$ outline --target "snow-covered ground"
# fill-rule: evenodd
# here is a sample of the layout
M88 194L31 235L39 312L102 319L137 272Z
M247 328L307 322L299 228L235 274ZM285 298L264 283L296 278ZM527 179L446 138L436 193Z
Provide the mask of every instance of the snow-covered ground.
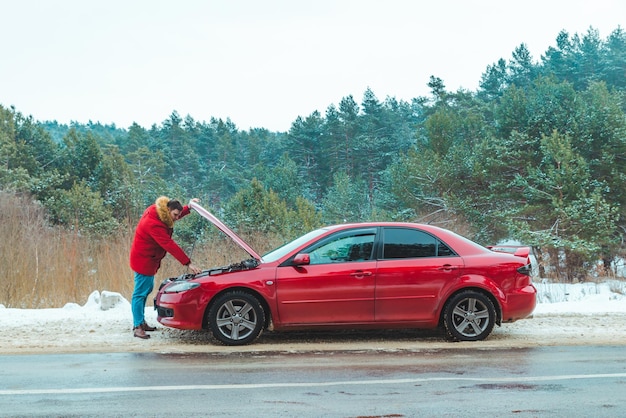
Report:
M576 314L587 313L612 313L617 312L626 313L626 281L611 280L600 283L584 283L572 284L552 283L545 281L534 284L538 291L536 315L555 313L572 313Z
M392 339L360 333L354 338L342 336L336 340L327 336L311 340L307 337L281 339L269 336L276 333L266 333L254 344L244 347L225 347L218 344L205 332L167 329L156 322L156 311L146 308L147 323L160 326L149 341L131 337L132 316L129 302L116 293L94 291L83 306L72 302L59 309L12 309L0 305L0 354L18 353L153 351L162 352L207 351L294 350L327 349L414 349L459 346L443 341L440 336L426 333L421 337L408 333L394 334ZM600 343L605 344L626 344L626 282L613 280L600 283L557 284L544 281L535 284L538 290L538 305L531 318L497 327L486 341L474 343L487 347L521 347L545 345Z

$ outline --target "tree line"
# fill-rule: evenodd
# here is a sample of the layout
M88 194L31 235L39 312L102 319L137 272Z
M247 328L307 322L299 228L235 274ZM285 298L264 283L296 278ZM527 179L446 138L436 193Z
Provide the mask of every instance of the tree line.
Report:
M161 194L184 199L195 197L241 233L262 232L287 240L323 224L372 220L405 220L440 224L486 245L513 239L532 246L544 274L569 280L583 279L599 268L605 274L624 256L626 151L626 33L619 27L604 40L593 27L582 35L561 31L553 45L536 61L523 43L508 58L487 66L476 91L448 91L443 80L433 75L428 82L431 95L404 101L389 97L381 100L368 88L359 103L350 95L325 110L296 118L288 132L271 132L265 129L240 130L232 121L212 118L207 122L173 112L168 119L147 129L135 123L127 129L96 123L62 125L54 121L36 121L12 107L0 107L0 190L32 196L46 209L51 223L99 239L134 225L145 207ZM181 240L211 239L212 229L199 220L186 223L176 230Z

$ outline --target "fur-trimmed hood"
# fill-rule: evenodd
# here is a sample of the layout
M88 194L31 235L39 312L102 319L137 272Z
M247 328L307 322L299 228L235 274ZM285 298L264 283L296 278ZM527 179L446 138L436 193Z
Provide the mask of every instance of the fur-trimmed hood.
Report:
M174 222L170 215L167 205L170 200L167 196L161 196L156 199L155 203L157 214L160 220L169 228L174 228Z

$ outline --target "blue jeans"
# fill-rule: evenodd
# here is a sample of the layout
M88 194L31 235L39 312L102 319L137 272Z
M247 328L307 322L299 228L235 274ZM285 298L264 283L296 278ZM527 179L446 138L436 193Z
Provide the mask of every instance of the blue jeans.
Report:
M134 272L134 289L131 302L131 306L133 317L133 327L137 327L143 323L145 319L144 315L145 311L145 306L147 297L153 289L154 283L154 276L147 276Z

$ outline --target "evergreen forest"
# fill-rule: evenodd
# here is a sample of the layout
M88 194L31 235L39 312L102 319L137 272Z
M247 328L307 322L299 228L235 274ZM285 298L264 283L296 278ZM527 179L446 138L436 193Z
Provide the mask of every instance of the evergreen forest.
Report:
M407 221L429 223L451 229L483 245L512 241L532 246L543 276L569 281L584 280L594 275L615 275L619 260L625 258L626 214L626 33L619 27L603 40L593 27L583 34L561 33L541 57L533 57L523 43L509 57L487 65L475 91L448 91L445 81L435 75L426 80L431 94L408 101L379 97L369 88L359 98L344 96L338 103L295 119L287 133L262 129L239 130L234 121L211 118L204 122L172 111L168 119L147 129L136 124L126 128L94 122L63 124L53 121L37 121L14 107L0 105L0 192L3 199L26 198L44 210L50 228L59 228L98 242L132 229L146 207L162 194L184 202L194 197L242 236L253 234L274 237L263 242L284 242L324 224L378 220ZM215 238L215 228L195 217L176 226L176 239L188 246Z

